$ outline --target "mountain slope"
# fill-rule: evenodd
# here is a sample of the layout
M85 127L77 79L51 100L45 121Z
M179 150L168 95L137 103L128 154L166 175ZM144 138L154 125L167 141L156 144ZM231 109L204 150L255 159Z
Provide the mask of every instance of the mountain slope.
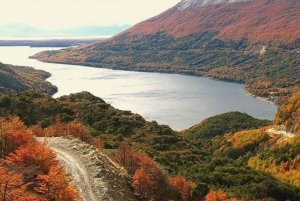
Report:
M299 58L300 46L300 30L297 23L300 19L300 2L292 0L283 1L279 0L255 0L245 2L227 3L199 6L180 9L183 1L176 6L157 16L138 24L116 36L108 40L98 43L61 51L55 51L39 53L31 57L47 62L75 64L105 68L152 72L176 73L210 77L222 80L245 83L247 91L258 96L269 98L277 103L281 103L291 94L298 90L300 86L300 62ZM208 2L200 0L193 0L188 5L194 6L193 2ZM224 2L222 1L207 1L211 2Z
M191 194L194 200L203 200L210 190L224 190L229 198L235 198L239 200L299 200L300 185L299 162L299 138L297 134L287 145L277 145L279 135L270 135L266 132L271 126L264 127L271 122L255 119L245 114L233 112L210 118L180 134L163 125L159 125L155 122L147 122L139 114L133 114L129 111L122 111L114 108L99 98L85 92L65 96L55 99L46 95L41 95L34 93L24 92L17 94L12 93L0 97L0 103L1 115L18 115L28 125L41 125L45 130L37 126L35 132L47 136L66 135L70 127L62 127L65 123L75 119L86 125L91 136L84 136L85 140L101 139L105 152L112 156L115 151L114 148L120 148L124 141L128 143L128 150L123 151L128 163L132 165L132 159L127 152L143 151L164 167L169 174L173 176L178 174L194 182L196 186ZM74 152L76 156L82 155L85 159L89 158L97 163L95 155L82 149L89 146L82 145L78 140L78 146L73 144L67 147L63 144L57 144L56 139L52 139L56 145ZM118 189L128 189L128 185L124 183L122 179L113 176L107 180ZM96 180L103 176L98 174L100 165L89 174L96 174ZM271 165L269 169L260 169L268 166L260 165L261 164ZM119 196L118 191L114 191L111 195ZM283 174L294 180L287 181ZM90 163L86 162L87 166L94 168ZM78 129L73 130L78 137ZM162 198L156 200L165 200L165 193ZM54 119L59 116L61 122ZM2 103L11 102L9 106ZM271 162L276 160L276 164Z
M29 67L24 67L8 65L4 64L0 62L0 94L2 94L6 93L10 91L14 91L18 92L28 90L36 90L34 91L50 94L54 94L57 90L57 88L45 80L47 78L51 75L50 74L44 71L34 69Z
M284 130L295 133L299 133L300 131L300 90L299 92L295 94L279 108L276 114L275 118L275 122L278 126L279 125L283 126Z
M286 44L300 38L300 31L298 27L298 23L300 15L300 2L292 0L283 1L279 0L257 0L249 2L227 3L205 5L205 1L193 1L202 3L200 8L198 4L194 5L190 3L192 7L186 6L183 2L163 13L155 17L140 23L125 31L121 34L128 34L132 35L141 34L154 34L158 32L164 32L175 37L182 37L190 34L211 31L218 31L216 38L227 40L236 40L247 39L252 42L273 43L281 43ZM186 9L181 9L186 7Z

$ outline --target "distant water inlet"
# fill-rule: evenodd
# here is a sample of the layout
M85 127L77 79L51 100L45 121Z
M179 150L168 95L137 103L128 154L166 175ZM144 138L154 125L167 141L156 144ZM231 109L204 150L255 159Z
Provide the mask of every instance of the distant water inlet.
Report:
M38 52L57 48L40 48L18 47L0 47L0 62L9 64L30 66L50 72L53 75L47 80L57 86L59 90L53 97L84 91L88 91L97 96L103 98L106 102L119 109L128 110L142 115L145 119L150 121L154 120L161 124L165 124L176 130L180 130L188 128L211 116L231 111L237 111L244 112L261 119L273 119L277 107L272 104L252 97L244 93L244 85L232 83L217 81L206 78L180 75L123 71L59 64L42 63L36 60L28 59L28 57Z

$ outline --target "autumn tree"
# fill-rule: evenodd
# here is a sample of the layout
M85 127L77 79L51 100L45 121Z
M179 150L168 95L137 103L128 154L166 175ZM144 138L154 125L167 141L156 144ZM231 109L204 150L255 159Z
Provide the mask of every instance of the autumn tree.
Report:
M58 161L56 159L56 154L54 153L48 148L43 144L38 142L34 142L34 143L27 144L20 146L20 148L13 153L9 154L10 155L6 158L6 162L10 164L14 164L25 167L34 165L38 166L41 171L45 173L49 172L49 170L52 166L56 166L58 165Z
M102 146L103 146L101 141L99 137L96 137L92 139L89 141L89 145L90 144L95 147L98 151L101 151L102 150Z
M65 127L66 127L66 134L69 135L73 136L80 139L80 140L85 142L88 138L89 136L86 130L83 125L83 124L80 123L75 121L70 121L72 122L67 123Z
M27 191L27 185L23 183L21 175L11 171L7 171L5 168L0 166L0 197L1 201L29 201L27 200L34 201L42 201L42 199L37 195L31 193Z
M48 174L40 175L37 177L38 183L37 181L37 186L35 189L36 192L43 196L46 200L57 201L79 201L83 199L81 198L80 198L76 189L74 186L69 184L68 180L70 180L65 176L65 173L63 169L52 166L50 169Z
M211 190L205 197L205 201L223 201L227 200L227 196L225 192L223 190L219 190L215 191Z
M114 160L121 165L126 168L128 172L132 174L134 173L133 164L133 153L131 149L129 144L125 141L121 143L120 144L118 148L115 153Z
M85 128L81 123L74 121L67 123L65 123L61 122L60 118L56 118L55 123L47 128L45 132L46 132L46 136L52 136L57 137L62 136L66 136L70 135L79 139L82 141L87 141L88 137L89 137L88 133Z
M175 192L173 194L174 198L172 199L186 201L191 197L191 191L195 188L195 184L193 182L189 181L188 180L184 178L179 175L176 176L170 179L170 183L173 191Z
M0 157L4 159L7 155L15 150L20 146L24 144L28 143L35 140L34 139L32 133L30 132L24 124L19 118L19 117L12 116L7 119L1 118L0 119Z
M65 124L61 122L60 118L58 118L60 117L56 118L54 124L53 124L46 129L46 135L47 137L51 137L66 136L67 135L66 130L66 126Z
M170 189L166 172L158 164L145 154L141 152L133 153L133 159L134 165L133 165L135 172L133 176L133 180L132 185L133 186L135 195L144 200L154 199L155 200L167 200L170 193Z
M152 197L154 192L153 191L153 187L155 184L155 183L151 177L151 175L147 172L145 168L141 168L136 171L135 172L133 176L132 187L134 188L134 192L136 196L143 200L150 200Z
M40 137L45 137L46 134L44 129L39 125L32 125L34 126L30 126L29 129L35 136Z

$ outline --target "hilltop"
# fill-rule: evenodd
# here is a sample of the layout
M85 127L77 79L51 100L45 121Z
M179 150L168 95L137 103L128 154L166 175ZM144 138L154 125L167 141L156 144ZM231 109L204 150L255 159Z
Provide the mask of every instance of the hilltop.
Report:
M38 53L32 57L45 62L76 64L104 68L151 72L176 73L210 77L226 81L231 81L246 84L246 90L255 95L272 99L277 103L281 103L300 87L299 55L300 49L300 31L297 24L300 19L300 2L292 0L283 1L278 0L231 1L207 1L195 0L193 1L183 1L161 14L144 21L105 41L98 43L60 51L54 51Z

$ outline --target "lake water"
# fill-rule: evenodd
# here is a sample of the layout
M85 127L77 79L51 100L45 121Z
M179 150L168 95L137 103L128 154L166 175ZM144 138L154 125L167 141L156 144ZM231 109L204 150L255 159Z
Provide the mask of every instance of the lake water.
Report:
M270 103L256 99L244 93L244 85L232 83L217 81L205 78L172 74L146 73L104 69L70 65L42 63L36 60L28 59L29 56L41 51L60 48L40 48L18 47L0 47L0 62L9 64L30 66L50 72L53 75L47 80L57 86L59 90L53 97L84 91L88 91L104 100L116 108L124 110L129 110L135 113L141 114L145 119L150 121L154 120L161 124L165 124L176 130L180 130L188 128L211 116L231 111L238 111L247 113L255 117L263 119L273 119L277 107Z

